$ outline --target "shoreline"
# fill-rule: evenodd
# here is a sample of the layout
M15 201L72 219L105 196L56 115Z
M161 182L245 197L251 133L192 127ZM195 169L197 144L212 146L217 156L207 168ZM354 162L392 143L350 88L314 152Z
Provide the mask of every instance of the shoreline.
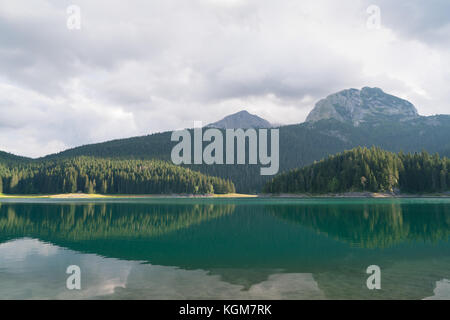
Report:
M306 198L304 199L312 198L310 199L317 198L365 198L369 199L380 198L380 199L387 198L450 198L450 193L422 194L405 194L383 193L359 192L346 192L348 193L325 194L291 194L287 193L277 194L262 194L258 197L265 198Z
M5 199L75 199L126 199L165 198L200 199L216 199L239 198L253 198L268 199L291 198L306 199L329 198L333 198L337 199L342 198L368 199L399 198L450 198L450 193L426 194L404 194L382 193L356 192L347 192L349 193L327 194L291 194L287 193L279 194L241 194L237 193L227 194L208 194L204 195L182 194L152 194L144 195L128 194L115 195L93 194L78 193L64 194L21 195L14 195L0 194L0 200Z
M209 198L207 199L216 198L255 198L259 195L241 194L237 193L227 194L196 195L192 194L148 194L140 195L132 194L128 195L126 194L112 195L96 194L74 193L68 194L55 194L21 195L16 195L0 194L0 200L3 199L76 199L116 199L137 198L135 199L144 198Z

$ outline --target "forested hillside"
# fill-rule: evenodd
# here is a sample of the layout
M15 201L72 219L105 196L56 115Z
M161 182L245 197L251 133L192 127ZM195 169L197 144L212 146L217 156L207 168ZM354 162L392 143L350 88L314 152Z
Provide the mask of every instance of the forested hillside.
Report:
M413 120L405 121L364 123L358 126L330 119L321 121L280 127L280 172L295 168L303 167L331 155L360 146L367 147L377 146L392 152L418 152L425 150L431 153L444 152L448 155L450 148L450 116L443 115L431 117L419 117ZM158 159L170 161L170 152L176 143L170 141L171 132L166 132L146 136L112 141L79 147L46 157L45 159L53 159L70 158L76 156L83 156L103 157L123 159ZM252 193L260 192L265 183L273 177L260 176L260 165L189 165L191 169L199 172L232 180L239 192Z
M236 192L232 181L209 176L165 162L156 160L114 160L84 157L77 157L70 159L54 160L19 163L12 165L0 164L0 193L11 194L45 194L82 192L87 193L118 194L160 194L183 193L194 194L227 193Z
M264 192L269 193L332 193L365 191L376 192L392 192L397 189L403 192L418 193L443 192L450 190L450 160L446 157L440 158L438 154L431 155L426 152L407 154L401 153L397 154L385 151L374 147L370 149L360 147L355 149L341 153L300 169L295 169L277 176L265 185Z
M13 163L30 161L32 159L28 158L19 156L9 153L2 151L0 151L0 163L6 164L7 163Z

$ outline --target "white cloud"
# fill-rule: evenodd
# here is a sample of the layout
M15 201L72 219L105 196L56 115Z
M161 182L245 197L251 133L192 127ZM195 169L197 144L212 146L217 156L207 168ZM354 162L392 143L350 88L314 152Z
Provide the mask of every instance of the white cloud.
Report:
M351 87L375 86L413 102L422 114L448 113L450 96L447 89L450 78L450 49L444 40L450 36L450 17L441 14L448 4L438 0L426 4L418 1L380 1L381 15L381 30L370 30L366 28L367 10L371 0L345 1L319 0L315 2L243 0L146 1L136 0L132 2L79 0L77 4L81 9L81 31L70 31L66 27L68 1L39 0L32 2L20 0L5 3L0 9L0 66L2 73L0 80L0 149L34 157L82 144L182 127L195 120L212 122L243 107L276 123L301 123L317 100L333 92Z

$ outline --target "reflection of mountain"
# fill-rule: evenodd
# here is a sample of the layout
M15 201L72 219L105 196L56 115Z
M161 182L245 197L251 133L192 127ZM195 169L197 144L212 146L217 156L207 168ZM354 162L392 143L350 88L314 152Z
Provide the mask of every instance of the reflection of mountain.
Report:
M81 205L50 205L40 206L25 204L19 204L0 207L0 230L2 230L2 237L32 237L49 239L61 239L73 241L111 239L135 239L159 236L229 214L233 213L234 205L224 205L220 206L208 205L174 206L166 204L142 205L132 205L120 203L110 204L90 204Z
M267 206L268 210L275 216L290 222L299 224L337 240L347 242L355 246L366 248L386 248L405 241L428 242L435 242L441 240L448 241L450 234L450 207L444 203L431 206L414 204L402 204L391 202L392 203L350 204L346 205L338 204L317 205L311 204L284 206Z

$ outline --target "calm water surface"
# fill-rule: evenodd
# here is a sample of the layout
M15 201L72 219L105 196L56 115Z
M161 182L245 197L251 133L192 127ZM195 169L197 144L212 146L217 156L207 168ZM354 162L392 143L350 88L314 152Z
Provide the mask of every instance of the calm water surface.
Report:
M450 299L450 199L386 199L364 200L332 199L309 200L293 199L252 199L248 200L216 199L122 199L69 201L57 200L0 200L0 299L289 299ZM66 290L66 267L77 264L81 269L81 290ZM371 265L378 265L381 269L381 290L368 290L366 268Z

